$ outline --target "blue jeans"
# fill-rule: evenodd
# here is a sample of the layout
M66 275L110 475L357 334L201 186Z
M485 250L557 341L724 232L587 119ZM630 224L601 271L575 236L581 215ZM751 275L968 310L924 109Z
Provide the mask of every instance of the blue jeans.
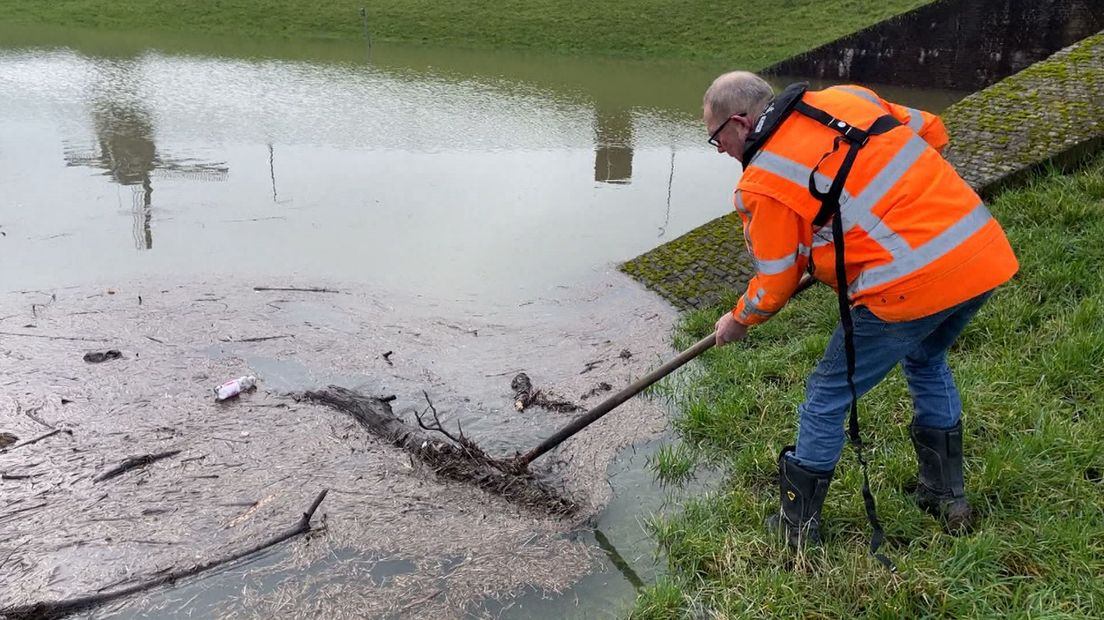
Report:
M910 321L887 323L863 306L852 309L856 358L854 384L860 397L880 382L898 362L902 365L914 406L913 424L942 429L951 428L958 424L961 414L961 401L946 358L946 352L991 294L991 291L933 315ZM850 410L851 395L846 378L847 367L842 326L837 325L823 357L807 381L805 402L799 407L800 419L795 452L787 454L788 458L806 469L823 472L832 470L840 458L845 440L845 422Z

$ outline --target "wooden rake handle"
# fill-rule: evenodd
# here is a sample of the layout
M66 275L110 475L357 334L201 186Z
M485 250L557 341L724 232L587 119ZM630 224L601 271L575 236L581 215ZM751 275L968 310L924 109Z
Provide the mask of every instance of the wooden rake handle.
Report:
M715 333L711 333L697 343L674 358L639 379L566 425L560 430L523 455L517 457L516 464L522 470L533 461L608 413L612 410L715 345L716 339Z
M511 459L510 467L519 471L525 470L531 462L554 448L561 443L599 419L615 408L715 345L716 339L715 333L711 333L677 356L639 379L566 425L560 430L526 453ZM799 283L794 296L810 287L816 281L806 273Z

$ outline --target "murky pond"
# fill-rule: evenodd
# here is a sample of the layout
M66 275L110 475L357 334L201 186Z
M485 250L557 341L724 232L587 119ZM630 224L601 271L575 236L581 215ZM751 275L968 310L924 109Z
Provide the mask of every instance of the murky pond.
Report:
M27 438L57 424L74 432L1 456L3 507L0 520L0 606L88 593L222 553L290 524L320 487L330 487L324 532L211 575L93 612L99 616L398 616L551 617L612 615L631 603L635 586L654 578L653 548L640 522L669 499L651 484L644 462L668 423L663 403L636 398L550 456L542 467L589 507L584 518L566 522L528 513L470 488L440 483L336 413L286 398L287 393L333 383L396 396L395 409L409 418L428 398L484 446L503 453L527 448L571 418L566 414L513 411L510 377L519 371L586 407L602 396L582 398L603 380L617 389L668 357L673 310L616 272L615 265L722 214L740 169L705 145L698 117L701 90L722 67L619 62L468 51L341 44L263 43L155 35L0 29L0 429ZM123 457L170 448L183 450L178 459L102 489L90 476ZM209 402L211 384L247 371L260 377L262 390L226 408ZM938 111L959 94L890 90L900 101ZM94 366L81 361L82 352L101 346L122 349L125 359ZM330 286L340 294L253 291L258 286Z

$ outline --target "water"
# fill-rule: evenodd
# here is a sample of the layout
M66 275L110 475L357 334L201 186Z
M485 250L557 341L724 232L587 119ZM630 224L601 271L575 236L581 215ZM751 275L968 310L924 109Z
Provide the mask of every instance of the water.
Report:
M442 332L460 317L514 307L513 321L483 328L518 335L534 322L533 334L508 340L523 348L568 332L549 313L590 321L581 309L590 287L604 288L614 266L729 211L739 165L708 148L699 118L701 91L723 67L548 57L532 54L294 42L259 42L170 35L0 29L0 291L111 284L129 281L170 282L202 280L257 284L337 282L394 292L412 304L432 304ZM605 616L625 610L639 585L655 579L654 546L640 521L672 500L650 480L646 459L668 435L626 450L608 466L612 499L592 528L569 534L594 546L601 566L561 596L539 591L504 601L490 596L477 613L506 617ZM448 381L453 406L476 396L472 411L487 411L509 377L487 378L516 361L455 334L453 346L400 352ZM315 576L361 574L383 586L413 570L409 559L343 548L307 568ZM243 569L220 572L194 588L211 604L246 586L262 591L296 579L299 570L273 569L284 557L278 551ZM300 388L317 379L365 378L364 374L304 366L279 356L236 352L266 381ZM495 446L525 445L560 422L501 422L501 418L469 426L497 437ZM961 94L885 88L884 96L937 112ZM616 333L616 303L604 302L611 317L577 333L592 339ZM339 324L355 315L311 306L310 321ZM187 588L153 600L155 610L176 609L165 600L197 605ZM560 362L582 363L545 344L544 377ZM371 380L414 388L423 376L391 380L374 371ZM434 565L428 574L450 577L452 566ZM226 347L210 346L209 356L222 360ZM421 346L411 328L402 344Z
M567 422L571 416L537 409L515 412L510 378L525 370L539 386L588 407L598 400L582 397L602 379L619 389L669 355L670 308L622 276L492 311L343 285L339 294L254 291L240 282L172 283L143 281L117 284L108 292L93 286L0 295L1 360L0 427L25 439L42 433L40 424L75 428L74 434L0 455L0 469L30 476L5 488L0 605L50 600L134 581L167 568L214 560L255 545L288 526L321 489L331 490L318 516L323 531L211 573L97 609L91 617L157 617L185 613L206 617L388 617L408 615L416 608L433 617L492 616L539 607L550 617L606 613L630 603L634 590L621 586L617 565L600 547L615 548L645 575L652 560L648 539L638 522L662 495L653 492L643 458L613 462L621 447L662 436L668 412L648 399L633 398L533 466L585 506L570 520L550 519L467 485L446 483L352 422L348 415L284 395L333 383L393 398L392 407L408 424L432 402L454 434L458 426L491 454L505 456L532 446ZM92 477L129 454L182 450L182 454L101 486ZM211 386L241 374L256 374L260 389L225 403L213 403ZM121 349L123 358L104 364L86 364L83 351L104 346Z
M485 299L496 304L576 282L595 270L631 258L730 210L728 199L739 166L705 146L699 120L700 90L717 71L711 68L595 61L425 49L401 49L325 46L294 50L307 57L288 61L242 45L249 57L234 57L232 44L220 40L215 54L159 48L101 49L118 36L81 34L76 45L34 40L33 34L21 33L28 43L0 50L0 219L7 235L0 254L5 266L0 291L141 276L294 275L370 283L448 298Z
M67 50L5 51L0 58L0 184L7 199L0 213L6 233L4 289L73 284L99 278L161 275L236 274L323 276L452 297L509 299L573 282L596 267L627 259L728 210L722 189L734 179L734 166L698 147L695 125L641 108L604 111L568 91L493 79L459 79L369 64L333 64L179 56L150 51L130 58L98 58ZM709 171L726 182L709 187L671 170Z

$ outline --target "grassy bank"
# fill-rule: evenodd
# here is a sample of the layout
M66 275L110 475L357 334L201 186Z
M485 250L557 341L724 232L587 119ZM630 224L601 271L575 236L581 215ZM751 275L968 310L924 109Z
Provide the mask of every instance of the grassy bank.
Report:
M664 388L686 412L677 424L684 444L664 450L655 464L660 477L673 482L691 474L697 462L720 464L730 473L721 489L686 506L682 514L654 524L655 535L668 555L672 577L648 589L638 600L636 615L642 618L674 618L707 611L705 617L1102 617L1104 611L1104 348L1104 156L1081 172L1040 176L1026 187L1001 194L990 206L1007 230L1021 261L1021 273L987 305L952 352L952 364L963 395L968 495L982 518L978 530L960 539L943 534L936 523L912 505L908 490L915 478L915 458L906 432L912 406L899 370L863 400L862 418L879 512L889 540L885 549L902 571L891 576L865 553L869 533L860 497L860 471L848 446L825 505L826 547L799 556L789 552L762 529L763 518L778 507L777 488L772 479L778 448L792 442L804 379L820 355L835 321L834 299L827 290L814 290L752 334L752 343L710 352L704 359L705 372ZM679 344L687 344L710 331L720 309L689 315Z
M579 0L547 0L539 3L517 0L437 2L426 0L336 0L314 3L297 0L163 0L155 3L147 0L6 0L0 4L0 24L42 24L109 29L207 33L251 37L354 39L362 37L364 25L358 11L367 6L367 21L373 40L482 48L526 49L588 55L716 61L749 68L761 67L921 5L931 0L795 0L784 2L749 0L736 4L701 0L630 0L594 2Z

